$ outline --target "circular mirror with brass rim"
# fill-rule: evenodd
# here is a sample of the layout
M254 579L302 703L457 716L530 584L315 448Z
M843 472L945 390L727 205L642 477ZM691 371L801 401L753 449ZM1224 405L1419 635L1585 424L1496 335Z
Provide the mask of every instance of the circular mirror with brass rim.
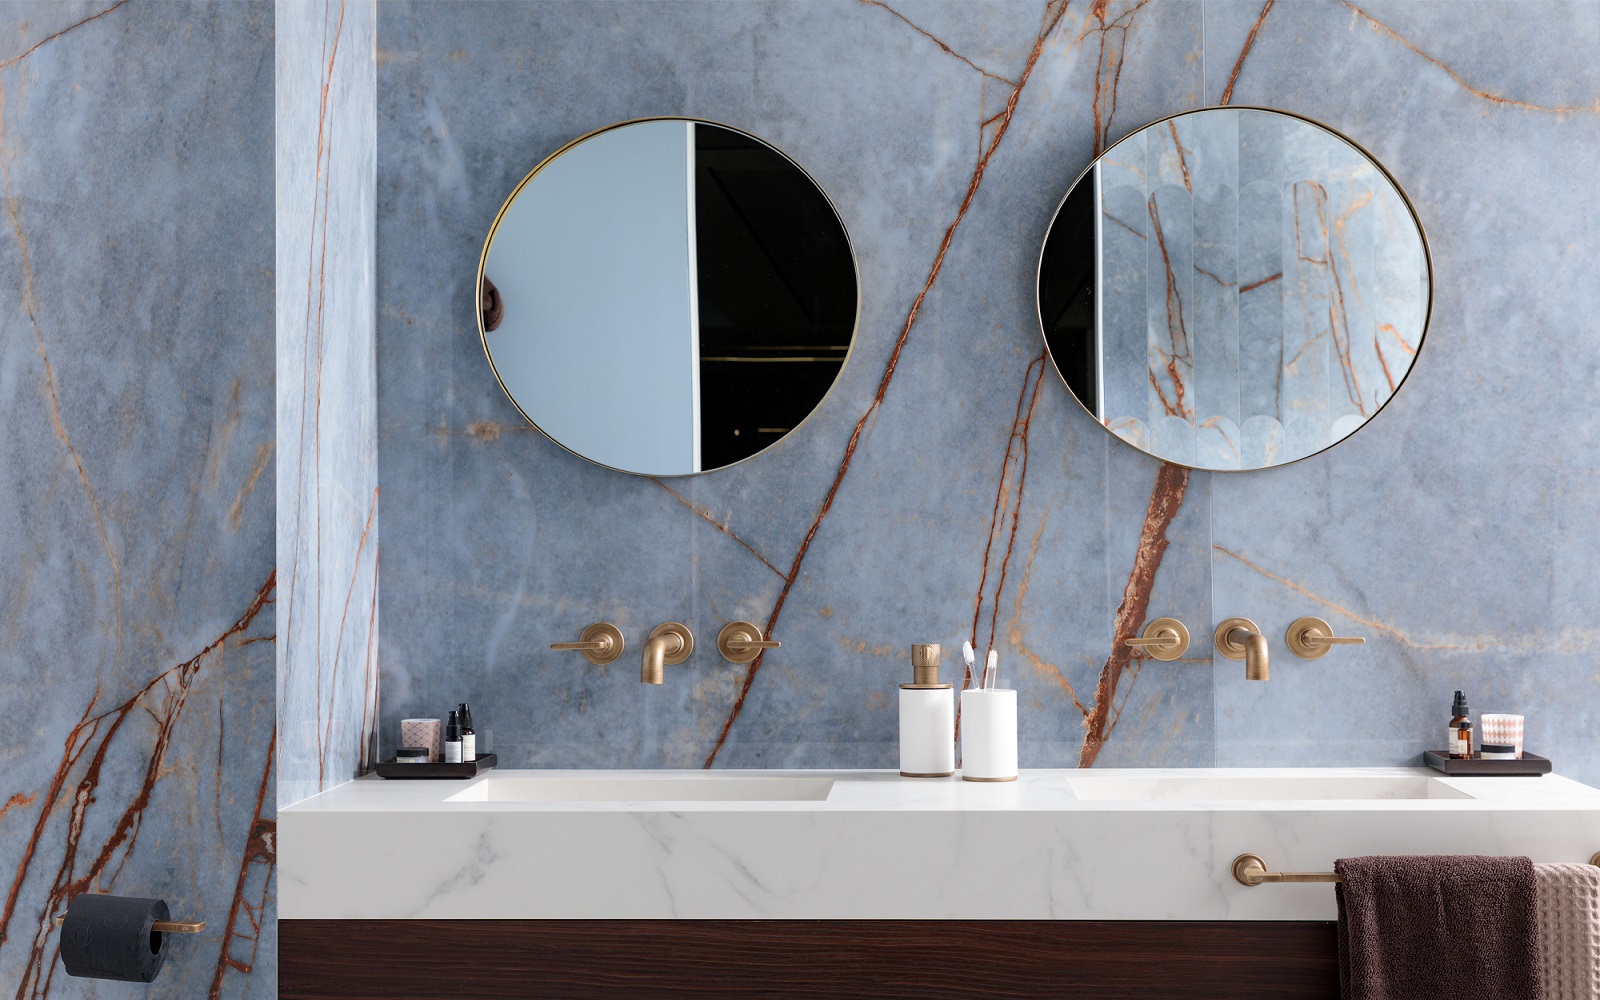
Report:
M545 159L516 186L491 226L480 260L477 286L480 335L493 372L514 406L551 440L583 458L612 469L654 476L688 476L738 463L770 447L800 425L827 395L849 357L859 313L859 284L853 249L838 213L819 185L790 157L753 135L725 125L688 118L649 118L612 125L574 140Z
M1218 107L1177 114L1140 129L1109 148L1075 180L1052 220L1040 256L1036 293L1040 326L1055 367L1079 403L1111 434L1154 457L1195 469L1227 471L1262 469L1297 461L1331 447L1365 425L1398 392L1422 345L1431 311L1433 280L1428 244L1415 210L1393 177L1372 156L1333 129L1291 113L1266 108Z

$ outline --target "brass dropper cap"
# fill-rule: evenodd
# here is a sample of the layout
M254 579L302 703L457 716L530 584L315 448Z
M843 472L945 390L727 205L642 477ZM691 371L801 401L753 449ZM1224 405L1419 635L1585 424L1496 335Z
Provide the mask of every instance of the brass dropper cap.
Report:
M939 669L941 658L941 644L933 644L913 644L911 648L914 671L914 683L900 686L907 688L923 688L927 689L950 688L949 684L939 683Z

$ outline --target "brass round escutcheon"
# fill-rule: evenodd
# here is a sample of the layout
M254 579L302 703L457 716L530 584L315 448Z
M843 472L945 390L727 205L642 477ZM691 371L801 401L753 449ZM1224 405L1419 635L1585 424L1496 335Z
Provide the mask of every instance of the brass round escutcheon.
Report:
M1125 640L1126 644L1144 650L1147 655L1161 661L1171 661L1181 658L1190 646L1190 635L1186 627L1177 619L1163 616L1148 623L1139 638Z
M1235 660L1245 660L1246 650L1243 644L1229 639L1229 634L1236 629L1240 629L1259 634L1259 630L1253 621L1242 617L1233 617L1225 620L1218 625L1214 633L1214 644L1216 649L1226 657Z
M719 652L727 661L737 664L748 664L758 658L765 650L778 648L782 645L777 641L762 640L760 627L748 621L737 621L726 624L720 631L717 638L717 647Z
M1256 886L1262 884L1262 876L1267 870L1264 861L1258 856L1251 854L1242 854L1235 859L1232 865L1232 874L1236 881L1245 886Z
M1289 650L1303 659L1315 659L1326 655L1333 645L1357 645L1365 642L1365 638L1334 636L1332 627L1326 620L1313 616L1307 616L1298 619L1289 626L1285 637Z
M663 657L663 663L667 665L675 665L680 664L689 658L694 648L694 638L692 633L686 625L675 622L666 622L653 629L648 638L652 640L669 633L675 635L681 640L679 648L676 652L666 653Z

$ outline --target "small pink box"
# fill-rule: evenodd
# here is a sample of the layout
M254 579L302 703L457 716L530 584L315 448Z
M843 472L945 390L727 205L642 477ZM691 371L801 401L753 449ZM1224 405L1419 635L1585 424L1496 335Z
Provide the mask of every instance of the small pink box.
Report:
M413 747L424 747L428 749L431 762L437 763L442 761L442 752L440 738L441 722L436 718L402 719L400 746Z
M1519 759L1523 753L1524 719L1523 715L1497 713L1483 714L1480 718L1482 732L1480 743L1507 745L1513 746Z

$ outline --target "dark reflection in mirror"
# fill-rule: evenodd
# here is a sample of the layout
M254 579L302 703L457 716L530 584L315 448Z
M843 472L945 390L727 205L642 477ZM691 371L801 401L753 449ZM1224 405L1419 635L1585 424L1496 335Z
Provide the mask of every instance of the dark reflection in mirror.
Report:
M1072 391L1089 411L1096 414L1100 410L1098 344L1096 329L1096 289L1095 255L1083 252L1084 241L1094 241L1095 203L1092 197L1077 196L1077 188L1060 207L1044 249L1039 272L1039 300L1041 320L1054 362Z
M1140 129L1105 152L1076 182L1058 210L1041 253L1037 293L1041 326L1055 366L1080 403L1113 434L1153 456L1197 469L1255 470L1291 462L1330 447L1360 428L1387 403L1406 376L1421 345L1431 305L1431 272L1425 239L1411 207L1393 180L1371 157L1330 129L1286 113L1251 108L1215 108L1179 115Z
M843 366L855 326L856 284L849 244L831 205L807 176L773 148L741 133L704 124L695 126L702 460L707 470L731 464L765 449L797 426L828 391Z

